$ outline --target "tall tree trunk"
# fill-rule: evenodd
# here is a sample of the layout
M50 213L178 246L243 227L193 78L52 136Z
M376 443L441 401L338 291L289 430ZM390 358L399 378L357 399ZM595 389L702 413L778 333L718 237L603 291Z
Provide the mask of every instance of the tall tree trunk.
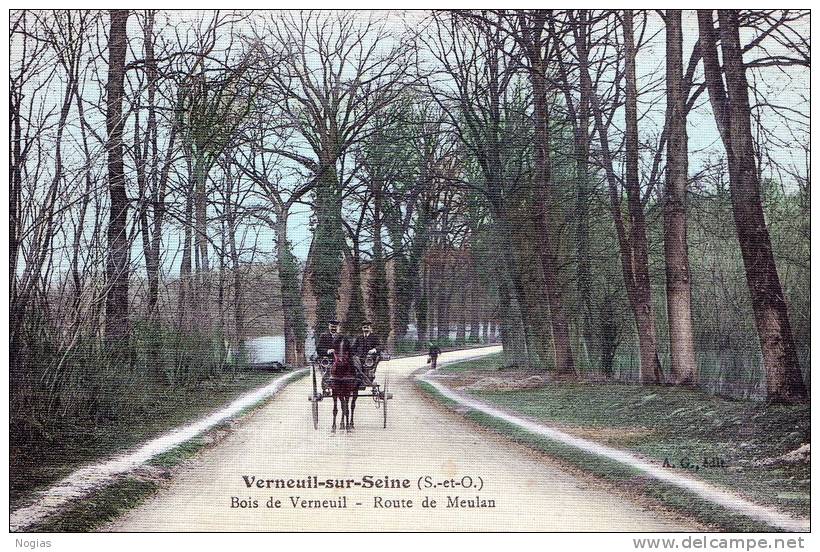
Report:
M652 381L651 375L660 372L657 354L654 321L654 317L647 316L647 309L652 310L651 297L646 295L647 288L640 290L638 284L638 272L643 272L648 276L648 267L639 262L641 258L635 244L635 238L644 242L643 250L646 251L646 239L645 232L637 232L633 225L632 232L627 233L621 202L618 179L615 174L612 155L609 149L608 133L603 121L603 115L597 99L593 94L593 110L599 135L602 157L608 185L610 200L610 208L616 230L618 241L622 272L628 297L635 321L640 351L641 366L639 374L650 376L647 381ZM640 198L636 201L631 202L627 211L630 219L637 215L643 218L642 208L636 211L633 206L640 205ZM636 192L632 189L627 187L627 196ZM642 261L646 262L645 255ZM641 381L645 381L642 376Z
M428 273L425 257L428 241L428 231L429 211L423 203L419 208L417 219L414 225L413 240L407 262L407 275L410 288L410 298L415 316L417 335L417 342L422 345L426 345L427 335L427 297L426 293Z
M156 185L152 201L153 205L153 224L150 251L150 255L146 255L146 263L149 291L149 308L150 312L156 312L159 298L159 287L160 267L164 217L166 209L165 204L165 198L170 169L172 163L177 130L176 124L171 129L163 166Z
M715 118L727 153L733 214L747 279L766 373L767 397L772 402L795 402L807 400L808 395L799 364L782 287L778 275L762 205L759 176L756 166L747 83L739 36L738 12L734 10L719 10L720 38L724 66L722 72L718 58L715 33L711 10L700 10L698 14L700 37L707 87ZM721 73L725 74L726 88Z
M468 291L466 277L466 270L460 270L463 277L460 281L460 287L461 287L457 312L457 321L456 342L463 344L466 340L466 329L469 306L467 302L468 298Z
M154 39L153 34L154 12L148 9L145 20L143 38L147 84L147 107L148 113L145 131L141 135L139 98L135 109L134 124L134 144L133 149L139 194L138 213L147 280L146 317L153 323L149 329L152 335L151 345L148 351L148 368L155 383L162 384L165 380L165 371L160 354L164 346L158 323L159 319L158 302L160 250L153 247L149 218L149 206L153 208L154 226L162 224L162 210L157 214L157 203L159 180L157 173L158 163L158 149L156 107L157 69L154 57ZM78 108L82 105L78 95ZM171 144L174 139L172 130Z
M106 271L108 293L106 297L106 315L105 336L110 343L115 343L127 337L128 333L128 277L129 245L126 231L128 203L125 184L123 161L123 145L122 141L124 121L122 111L122 102L124 91L125 62L127 46L127 20L130 13L126 10L110 10L111 23L108 50L109 57L108 70L106 125L108 136L107 146L108 158L108 173L110 204L110 219L108 229L108 257Z
M469 309L468 307L470 328L469 339L472 342L479 342L480 338L480 321L481 311L480 290L477 281L477 277L474 272L474 268L471 268L471 277L472 283L469 294Z
M409 272L409 266L406 254L402 251L394 248L392 277L394 302L390 310L391 324L391 334L394 341L399 341L405 339L410 319L410 314L412 306L413 286Z
M244 345L245 338L244 334L245 330L244 309L241 271L238 257L235 253L235 248L233 248L231 253L233 268L233 296L234 318L234 330L236 342L240 350Z
M207 182L209 170L206 154L197 149L195 153L194 166L194 243L196 278L195 276L196 288L193 295L195 303L194 312L200 315L199 325L207 327L210 317L205 314L210 302L210 269L208 245L207 196Z
M296 259L292 253L287 238L287 208L277 214L275 230L277 253L277 268L280 284L283 319L283 330L285 342L285 364L294 367L300 366L305 362L304 349L307 328L299 280L299 273Z
M614 372L614 360L617 348L617 326L612 301L604 302L600 311L600 332L599 330L601 369L603 374L608 377L612 376Z
M486 93L489 101L488 109L489 115L482 139L487 144L476 150L483 160L482 165L493 222L492 233L492 243L498 254L492 265L499 283L499 310L498 317L501 323L501 335L505 365L526 368L530 368L532 357L529 350L529 337L532 322L526 312L527 304L521 266L514 253L511 207L508 203L504 153L502 131L504 116L503 100L504 96L503 73L499 57L504 55L499 49L492 46L489 51L488 63L489 77ZM468 104L464 111L471 111Z
M372 191L374 200L373 225L373 272L369 291L373 317L374 333L383 341L392 346L391 323L390 315L389 292L382 240L382 182L374 179L372 185Z
M197 158L195 161L195 221L196 227L195 242L196 248L199 254L201 271L207 275L210 268L209 263L209 257L207 239L207 183L208 173L206 161L203 154L198 152Z
M414 309L416 318L417 332L417 338L419 346L425 346L428 339L428 331L429 327L428 320L429 310L428 305L429 273L427 263L422 256L419 261L421 265L421 270L422 274L414 302Z
M226 260L226 252L228 248L227 237L226 224L224 220L220 220L220 245L217 252L219 267L218 267L217 290L218 324L218 331L224 338L225 334L225 294L226 278L225 274ZM230 202L229 198L226 203Z
M450 325L448 304L449 300L448 285L449 277L447 273L447 263L443 255L439 255L437 259L436 290L436 318L437 338L439 341L443 340L449 340L450 336L449 327Z
M80 212L74 234L71 268L74 295L72 313L72 326L76 332L85 318L81 315L82 306L82 296L84 288L83 281L83 275L80 268L80 263L82 240L85 230L87 213L92 199L94 184L94 180L91 169L92 165L90 149L88 145L84 114L77 84L75 81L74 86L74 93L77 104L79 118L81 122L81 134L86 165L85 176L85 185L80 207Z
M193 291L192 276L193 215L193 201L194 179L190 156L188 162L188 178L185 196L185 209L183 227L183 237L182 254L180 270L178 306L178 324L181 330L190 330L189 314Z
M686 99L683 86L682 27L680 10L666 10L667 93L667 182L664 198L664 240L666 272L667 306L671 360L671 376L674 383L680 385L694 385L697 381L697 360L695 355L691 303L691 285L688 254L686 202L688 170L688 149L686 125Z
M625 148L626 152L625 175L625 185L627 192L628 208L631 220L630 233L630 240L632 248L632 301L637 327L641 360L640 379L641 383L660 383L662 378L657 349L657 338L648 262L648 243L646 235L646 226L640 187L638 167L639 160L637 114L637 87L635 67L635 50L633 26L633 15L631 10L624 10L625 74L626 87L625 106Z
M240 261L240 253L237 243L236 235L238 224L237 216L234 210L233 185L233 178L230 172L226 170L225 181L228 189L225 195L225 216L227 224L227 234L226 238L228 253L231 261L232 283L232 297L234 321L234 331L233 336L237 349L241 352L244 347L244 334L245 330L243 294L243 286Z
M579 119L576 141L578 145L576 149L576 165L577 185L575 214L577 218L576 237L577 287L579 302L579 320L585 347L589 357L589 348L594 346L592 315L592 301L590 248L589 237L589 204L592 197L589 172L589 122L588 99L585 100L586 106L583 116ZM582 93L582 99L586 96Z
M516 248L512 238L515 226L510 220L509 214L499 198L494 202L493 217L495 221L493 225L492 247L500 253L493 265L499 288L499 318L501 326L501 335L503 346L504 362L507 367L530 368L532 357L529 348L529 332L534 321L527 315L527 302L521 266L514 252ZM495 189L501 189L499 184Z
M559 375L570 376L576 374L570 339L569 324L563 308L558 270L558 260L549 225L555 220L550 214L550 193L552 185L551 165L549 157L550 138L545 75L545 68L540 60L540 55L533 54L530 58L531 62L536 61L530 72L533 96L535 131L534 156L533 162L535 177L536 198L535 209L536 222L539 235L539 252L550 308L550 314L556 370Z
M576 205L574 214L576 218L576 264L577 268L578 318L588 360L590 356L589 349L595 347L592 317L591 269L589 235L589 203L592 197L593 189L591 182L589 165L590 147L590 138L589 127L590 123L592 86L589 78L588 41L589 14L587 10L578 10L577 14L571 14L574 24L574 38L580 73L577 108L561 53L557 53L562 80L564 81L565 100L573 125L576 183ZM555 32L552 24L550 32Z
M410 274L410 262L403 243L404 232L402 226L395 224L388 224L388 230L393 250L393 284L392 288L394 300L390 310L392 339L398 341L405 339L408 328L415 290L418 285L418 274Z
M20 255L20 234L22 199L22 175L23 161L21 144L22 140L21 110L22 92L16 89L10 93L10 116L11 136L10 169L10 192L9 215L10 219L9 240L10 267L9 274L9 287L13 305L17 296L17 265Z
M357 239L354 236L352 252L349 259L350 265L350 296L348 306L343 325L343 331L349 335L353 335L358 334L361 328L361 324L366 318L362 285L361 270L360 247Z
M316 196L316 223L314 239L315 252L312 270L312 285L316 300L316 324L313 335L318 338L330 320L336 319L341 266L344 247L344 230L341 218L341 197L335 167L335 156L324 156L320 163L321 171L315 192Z
M149 245L144 250L148 291L148 310L150 318L157 318L158 311L161 244L165 211L165 192L172 160L177 131L176 123L171 128L163 167L159 171L158 138L158 130L155 99L157 86L158 72L154 51L154 41L153 28L155 16L153 9L148 11L144 33L148 95L148 114L146 143L151 145L151 168L148 180L151 186L151 200L153 219ZM149 149L146 144L145 152Z
M610 208L617 234L623 278L635 321L640 353L639 379L645 383L655 383L661 380L660 363L657 352L657 341L648 266L648 245L646 235L646 228L638 178L637 98L635 75L635 55L631 11L625 10L624 35L630 37L626 42L626 69L627 83L626 122L627 172L624 187L627 193L628 205L626 212L630 223L630 231L627 230L622 209L618 178L615 174L613 156L609 146L608 133L599 98L594 91L585 50L580 51L581 59L580 65L582 86L590 89L590 101L601 148L601 152L610 198ZM602 320L608 319L608 313L603 313ZM600 352L604 359L606 351Z

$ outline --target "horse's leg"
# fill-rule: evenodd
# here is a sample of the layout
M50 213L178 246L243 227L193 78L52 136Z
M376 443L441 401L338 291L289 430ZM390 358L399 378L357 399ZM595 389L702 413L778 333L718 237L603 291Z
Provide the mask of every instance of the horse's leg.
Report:
M353 429L355 428L354 423L354 417L356 401L358 393L358 389L354 389L352 396L351 394L350 415L350 428Z
M337 395L334 390L332 395L333 399L333 414L332 433L336 433L336 421L338 409L337 400Z
M346 398L344 393L340 393L339 396L341 416L340 415L339 429L342 430L346 429Z
M342 408L342 422L340 425L340 429L344 429L349 432L349 397L346 393L341 396Z

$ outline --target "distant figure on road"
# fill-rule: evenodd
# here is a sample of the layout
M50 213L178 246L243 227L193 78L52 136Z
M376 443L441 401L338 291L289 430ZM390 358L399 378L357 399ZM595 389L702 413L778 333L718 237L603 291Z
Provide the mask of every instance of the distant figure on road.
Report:
M435 370L437 366L437 358L441 353L441 349L436 345L432 341L429 344L428 360L428 364L431 364L431 369Z

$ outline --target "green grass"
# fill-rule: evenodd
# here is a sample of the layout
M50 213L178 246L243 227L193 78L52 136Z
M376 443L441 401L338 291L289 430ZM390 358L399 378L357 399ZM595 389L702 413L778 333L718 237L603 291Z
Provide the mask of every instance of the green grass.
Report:
M127 477L96 492L89 498L82 501L28 530L34 532L86 532L93 531L128 510L136 506L159 490L161 486L154 482ZM194 456L209 444L202 436L197 436L167 451L156 456L148 462L149 465L169 469ZM234 418L240 418L260 407L262 403L258 403L240 411ZM229 422L224 422L212 428L210 432L222 431L229 426ZM267 377L262 383L266 383L271 377ZM302 375L290 381L301 379Z
M160 489L160 484L153 481L139 479L132 477L127 477L95 492L92 496L76 503L71 507L29 529L33 532L86 532L93 531L127 511L135 507ZM194 456L208 444L200 435L170 450L158 455L147 463L153 466L169 469ZM223 423L213 428L212 431L224 429L228 423Z
M435 398L446 406L454 409L460 406L459 404L443 395L432 385L427 382L417 380L416 382L419 387L424 390L427 394L435 397Z
M92 531L107 522L114 519L122 513L136 506L159 489L159 485L154 482L128 478L113 484L100 491L88 499L78 502L76 506L62 513L52 517L40 524L29 529L30 532L85 532Z
M394 346L392 351L395 356L405 356L419 354L425 346L415 340L403 339L397 341Z
M810 405L770 405L760 402L730 400L692 389L607 383L557 383L534 389L506 391L475 391L472 395L487 402L549 424L560 425L570 432L623 449L630 450L662 462L668 459L675 470L694 473L700 478L745 494L757 502L774 506L800 516L809 516L810 486L810 465L804 464L787 466L761 465L762 461L782 455L810 441ZM632 489L634 481L607 462L584 453L557 451L558 446L492 419L483 419L481 414L472 411L469 416L480 423L611 480L628 483ZM714 513L712 505L693 506L692 495L679 489L638 476L642 489L674 507L695 508L697 517L724 527L751 530L754 525L735 520L738 516ZM448 366L445 370L460 373L498 371L500 356L495 356ZM723 466L707 467L703 458L719 459Z
M166 468L170 468L195 455L208 443L200 436L193 438L170 450L160 454L151 459L148 463L155 466ZM227 424L221 424L212 429L217 430L225 426Z
M15 447L13 442L10 458L10 498L12 506L35 490L46 487L64 477L81 465L95 461L126 449L207 413L233 399L242 393L270 382L276 375L258 372L244 372L236 375L235 379L217 379L204 382L198 385L180 388L167 388L152 394L147 390L148 398L139 399L147 405L139 414L125 419L101 420L95 425L64 425L50 435L49 440L37 447Z
M728 400L695 390L615 384L565 384L548 385L539 389L504 392L475 392L478 398L536 419L582 430L596 440L637 452L661 462L667 460L679 470L696 472L699 478L732 488L759 502L776 506L803 516L809 515L810 495L810 465L764 466L760 462L782 455L810 441L810 424L809 405L769 405L757 402ZM716 459L723 465L707 468L707 460ZM619 432L596 431L611 428L623 430Z
M449 364L442 366L441 370L443 371L456 373L472 371L477 371L481 372L488 371L501 371L504 369L501 365L502 353L497 353L484 356L477 359Z
M477 411L469 411L466 416L477 423L504 435L516 442L538 450L595 476L615 484L632 493L638 492L657 500L685 516L693 518L704 524L718 527L725 531L738 532L765 532L778 530L767 525L753 520L705 500L694 494L677 487L646 476L640 471L615 461L582 451L573 447L532 434L514 425Z

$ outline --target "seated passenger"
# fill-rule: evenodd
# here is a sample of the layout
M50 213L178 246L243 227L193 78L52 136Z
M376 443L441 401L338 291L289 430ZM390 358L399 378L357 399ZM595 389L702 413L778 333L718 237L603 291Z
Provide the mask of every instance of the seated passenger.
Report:
M328 332L320 334L317 340L316 349L316 355L318 360L325 359L335 360L336 355L342 352L345 359L347 359L350 351L352 351L351 340L339 332L340 323L336 320L333 320L328 323ZM322 372L323 378L323 387L326 385L330 370Z
M364 382L369 384L372 380L375 374L375 365L379 360L376 358L372 368L368 369L365 366L365 361L368 356L373 355L379 355L381 351L381 344L380 339L376 335L372 333L372 324L369 320L365 320L361 325L362 333L356 339L353 346L354 363L357 368L362 371L369 381Z
M340 336L339 331L340 324L338 320L333 320L328 323L328 331L319 335L316 344L316 354L318 358L327 357L332 357Z

